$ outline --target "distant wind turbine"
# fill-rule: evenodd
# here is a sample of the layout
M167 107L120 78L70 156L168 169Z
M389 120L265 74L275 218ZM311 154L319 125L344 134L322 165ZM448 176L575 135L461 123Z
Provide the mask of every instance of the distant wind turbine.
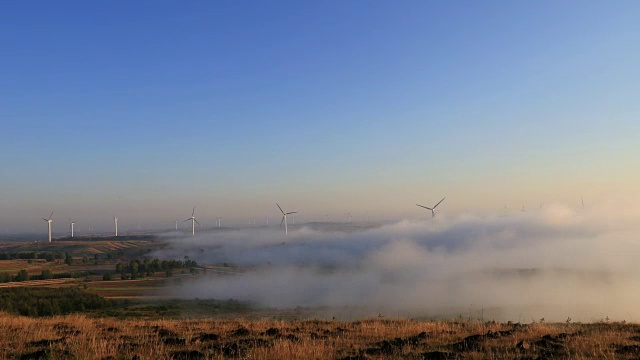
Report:
M75 222L73 221L69 218L71 233L71 238L74 238L74 228Z
M416 205L423 208L430 210L432 213L432 222L434 222L435 214L435 210L438 205L444 201L446 197L443 198L443 199L439 201L436 205L431 208L422 205L416 204Z
M195 207L194 207L192 212L192 216L189 218L183 221L184 222L191 221L192 223L192 236L195 235L195 225L197 222L199 226L201 224L196 220L194 215L195 213Z
M118 218L114 216L115 233L115 236L118 237Z
M295 214L298 212L291 212L285 213L282 209L278 204L276 204L279 209L283 215L280 226L282 226L283 221L284 222L285 228L285 235L288 235L288 228L287 219L287 215Z
M219 229L221 226L221 222L222 218L220 217L215 218L217 219L217 225Z
M581 206L583 210L584 208L584 201L582 195L581 197Z
M524 203L523 206L521 210L521 212L526 212Z
M48 224L48 242L51 242L52 240L52 225L53 219L52 221L53 210L48 219L43 218L43 220L47 222Z

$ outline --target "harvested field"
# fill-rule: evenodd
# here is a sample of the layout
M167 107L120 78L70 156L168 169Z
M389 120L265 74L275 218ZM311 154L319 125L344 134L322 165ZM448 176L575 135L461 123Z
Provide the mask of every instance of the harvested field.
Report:
M78 284L78 279L69 278L59 278L61 279L38 280L34 280L18 282L14 282L0 283L0 288L19 287L27 287L40 286L49 287L72 286Z
M348 322L313 320L291 322L266 320L119 320L107 318L91 318L81 315L64 316L36 319L0 314L0 343L5 344L0 350L0 359L45 357L62 358L128 359L135 358L176 359L226 359L230 358L273 359L503 359L567 358L580 359L604 358L631 359L640 356L640 326L636 324L609 323L583 324L518 324L397 320L377 319Z
M87 283L87 292L94 293L106 298L116 299L136 298L136 299L145 297L156 298L160 289L164 287L167 280L166 278L144 278L146 279L134 280L94 281Z

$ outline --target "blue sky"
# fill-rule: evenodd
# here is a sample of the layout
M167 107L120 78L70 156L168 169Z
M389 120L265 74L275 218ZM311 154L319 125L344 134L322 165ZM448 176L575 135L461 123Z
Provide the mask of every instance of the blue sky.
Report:
M108 226L110 217L158 223L186 216L195 204L204 219L223 215L240 222L252 217L275 216L275 200L315 217L349 212L390 218L417 216L414 202L434 203L446 195L449 212L553 201L574 201L582 195L595 199L634 190L640 178L640 103L636 100L640 90L640 3L632 1L449 2L423 1L233 2L195 1L29 2L0 2L0 226L20 229L41 225L38 220L55 209L63 219L69 216Z

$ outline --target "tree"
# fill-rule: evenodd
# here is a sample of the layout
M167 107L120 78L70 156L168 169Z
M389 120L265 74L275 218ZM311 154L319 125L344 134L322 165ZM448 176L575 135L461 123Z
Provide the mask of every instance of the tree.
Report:
M67 254L65 258L65 263L68 265L72 265L73 261L73 259L71 255Z
M42 280L46 280L51 279L53 278L53 274L50 270L46 269L42 271L41 276Z
M21 269L18 274L15 278L15 281L25 281L29 280L29 276L27 271L25 269Z
M112 274L108 273L107 273L103 275L103 279L104 281L108 281L112 280Z
M123 272L122 265L123 264L119 263L117 264L116 265L116 273L121 273Z
M170 277L173 276L173 272L172 269L166 269L165 273L166 277Z

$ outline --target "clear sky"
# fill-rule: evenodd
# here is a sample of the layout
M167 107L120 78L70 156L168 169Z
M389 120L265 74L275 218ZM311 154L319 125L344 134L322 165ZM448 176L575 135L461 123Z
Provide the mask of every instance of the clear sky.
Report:
M503 207L537 206L540 202L561 201L578 204L580 195L592 202L608 196L637 196L640 173L640 3L636 1L20 1L2 1L0 7L0 226L11 231L47 230L42 218L55 209L60 232L67 217L106 227L115 213L123 223L164 223L189 217L192 206L209 225L217 215L240 223L254 217L278 219L275 202L313 218L369 214L381 218L415 217L423 215L414 203L434 203L447 195L442 211L495 211Z

